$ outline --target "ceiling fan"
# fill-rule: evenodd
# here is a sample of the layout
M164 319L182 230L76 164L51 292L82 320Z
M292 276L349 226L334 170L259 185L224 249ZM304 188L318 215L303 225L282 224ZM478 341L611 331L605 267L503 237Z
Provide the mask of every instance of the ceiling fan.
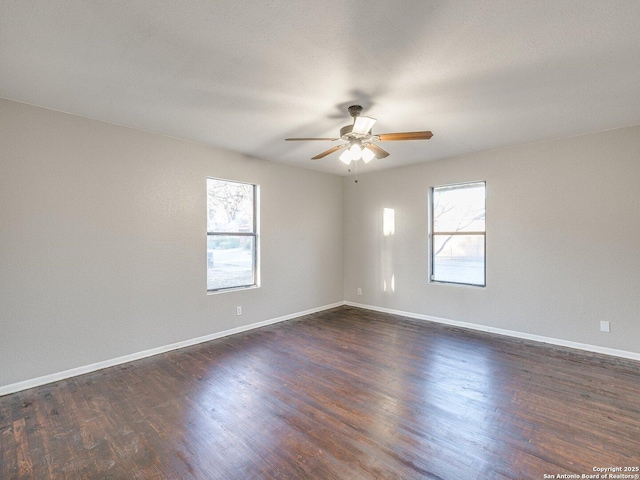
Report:
M367 163L374 158L385 158L390 154L374 143L386 141L421 140L429 140L433 135L431 131L408 132L399 133L373 134L372 129L376 121L375 117L361 116L363 108L359 105L353 105L348 108L349 113L354 120L352 124L340 128L340 137L336 138L286 138L285 141L332 141L343 140L349 142L331 148L313 157L312 160L317 160L342 149L346 149L339 157L342 162L348 165L353 161L362 160Z

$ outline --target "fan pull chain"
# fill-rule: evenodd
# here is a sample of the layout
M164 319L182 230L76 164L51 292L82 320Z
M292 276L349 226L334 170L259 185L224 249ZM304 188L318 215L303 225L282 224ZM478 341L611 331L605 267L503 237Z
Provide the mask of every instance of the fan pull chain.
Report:
M358 183L357 175L358 173L358 161L356 161L354 162L356 166L355 169L355 183ZM352 172L351 168L348 168L348 173L350 173Z

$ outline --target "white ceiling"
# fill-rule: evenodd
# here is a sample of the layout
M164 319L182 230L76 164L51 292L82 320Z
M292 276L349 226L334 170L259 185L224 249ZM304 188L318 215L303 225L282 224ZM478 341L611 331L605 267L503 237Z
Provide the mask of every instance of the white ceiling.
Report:
M308 158L335 145L328 142L283 142L287 136L337 136L340 127L351 122L345 107L356 102L366 108L364 114L379 118L373 133L432 130L435 136L429 141L390 142L383 145L392 155L359 168L361 172L433 160L502 147L640 124L640 0L532 0L406 1L324 0L312 2L288 0L185 0L181 1L137 0L0 0L0 96L62 111L239 151L245 154L339 174L347 173L336 154L314 162Z

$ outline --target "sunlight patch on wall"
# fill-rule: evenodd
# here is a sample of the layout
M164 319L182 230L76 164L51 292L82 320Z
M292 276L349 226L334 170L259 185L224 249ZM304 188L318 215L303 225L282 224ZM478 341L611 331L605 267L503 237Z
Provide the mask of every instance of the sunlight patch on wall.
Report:
M395 290L395 275L393 274L392 273L391 278L389 284L389 292L394 294ZM386 280L383 280L383 291L387 293L387 288L388 288Z
M386 236L394 235L395 231L395 213L394 209L388 208L383 208L383 235Z
M388 238L383 239L382 252L382 264L383 292L390 293L395 293L395 276L393 272L393 262L391 257L391 253L393 250L391 247L392 237L395 233L395 210L391 208L383 208L383 216L382 220L383 236Z

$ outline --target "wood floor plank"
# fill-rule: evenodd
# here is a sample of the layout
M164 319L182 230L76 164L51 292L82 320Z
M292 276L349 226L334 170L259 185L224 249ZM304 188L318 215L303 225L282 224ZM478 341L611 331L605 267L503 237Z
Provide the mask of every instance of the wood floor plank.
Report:
M545 475L592 473L594 466L640 466L640 363L348 307L342 307L156 356L0 398L0 479L110 478L115 479L430 479L541 479Z
M18 475L17 458L17 450L15 442L15 438L13 432L13 423L11 411L11 396L0 397L0 474L0 478L14 478Z
M26 429L26 422L24 417L23 417L13 423L13 429L16 445L16 450L18 465L18 475L22 478L33 478L33 468L29 451L29 446Z

